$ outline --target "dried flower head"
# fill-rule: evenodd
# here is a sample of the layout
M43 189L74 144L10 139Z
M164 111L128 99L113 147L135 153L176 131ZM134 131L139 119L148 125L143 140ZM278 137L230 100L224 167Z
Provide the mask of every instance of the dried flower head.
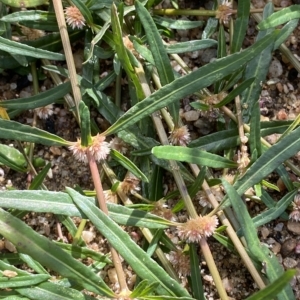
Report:
M53 115L53 105L51 104L49 105L48 105L44 107L40 107L35 109L35 110L37 114L40 119L46 119L50 116Z
M129 145L124 142L123 140L118 137L116 137L111 140L110 145L111 148L116 150L123 154L126 154L127 150L128 152Z
M69 145L69 150L71 150L76 159L83 162L87 163L88 159L87 158L87 152L89 151L96 161L99 161L105 159L108 155L110 151L110 147L109 143L105 142L105 136L101 136L100 134L95 135L97 136L92 137L92 141L91 145L87 146L86 147L81 145L81 139L79 139L70 146Z
M298 195L295 195L293 202L292 201L293 208L292 212L289 214L289 218L296 222L300 222L300 194L296 194Z
M198 191L195 197L198 202L199 200L199 204L203 207L206 207L211 208L212 206L207 197L206 193L202 190L201 190L199 191Z
M171 209L169 209L167 204L166 204L164 200L160 200L155 202L154 207L152 211L152 213L156 215L164 218L171 221L176 221L176 217L173 213Z
M185 240L190 243L198 242L203 238L205 238L211 236L214 232L218 224L218 220L216 216L215 215L211 217L209 216L199 216L195 218L189 220L185 223L178 226L178 233L179 237Z
M229 20L230 17L233 12L232 7L232 3L227 0L223 0L222 2L223 3L219 5L217 10L216 13L216 18L220 20L218 21L221 23L228 24Z
M139 184L140 180L136 177L133 174L129 173L120 184L118 187L118 189L120 189L126 194L133 194L140 190Z
M174 130L170 133L169 142L174 145L185 146L191 141L190 134L186 125L178 128L174 128Z
M85 25L85 20L79 9L75 6L70 6L65 9L65 15L67 24L72 27L72 29L78 28L76 29L82 29Z
M178 274L185 277L189 275L190 275L191 270L190 269L190 257L184 253L181 249L176 250L178 251L171 251L168 256L169 256L169 260Z
M45 36L45 31L40 30L26 27L27 26L21 26L21 31L24 36L29 40L35 40L41 37Z

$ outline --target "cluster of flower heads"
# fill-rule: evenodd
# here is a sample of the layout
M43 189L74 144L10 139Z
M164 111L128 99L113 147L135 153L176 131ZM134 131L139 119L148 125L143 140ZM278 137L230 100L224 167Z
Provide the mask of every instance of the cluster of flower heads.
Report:
M173 266L176 272L180 275L184 277L188 276L191 274L190 261L190 256L188 255L180 249L175 250L177 251L170 251L170 253L168 255L169 260Z
M70 6L66 8L65 9L65 15L67 24L73 29L77 28L78 29L82 29L85 25L85 19L79 9L75 6Z
M197 218L193 218L189 219L186 223L180 224L177 228L178 232L178 236L182 239L188 241L186 242L191 243L200 242L201 238L206 238L210 236L214 233L216 228L218 224L218 219L216 215L211 216L205 215L207 216L198 216Z
M300 222L300 194L297 194L294 198L293 203L292 201L293 208L292 212L289 214L289 218L296 222Z

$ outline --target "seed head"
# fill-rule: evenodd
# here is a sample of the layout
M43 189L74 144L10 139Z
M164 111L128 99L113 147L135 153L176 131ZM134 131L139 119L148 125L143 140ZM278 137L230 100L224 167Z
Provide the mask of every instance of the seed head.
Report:
M291 219L296 222L300 222L300 194L297 194L294 198L293 203L292 201L293 209L292 211L289 215L289 219Z
M190 275L191 270L190 269L190 257L184 253L181 249L176 250L178 251L171 251L169 254L169 260L179 275L186 277L186 276Z
M35 109L35 110L37 114L40 119L46 119L50 116L53 115L53 105L51 104L49 105L48 105L44 107L40 107Z
M118 188L119 188L126 194L133 194L140 190L139 184L140 180L132 174L126 176L122 182L120 184Z
M92 137L92 141L91 145L87 146L82 146L81 143L81 139L79 139L69 147L69 150L71 150L76 159L85 163L87 163L87 151L89 151L96 161L105 160L108 155L110 151L110 147L109 143L105 142L105 136L101 136L100 134L95 135L97 136Z
M211 217L209 216L199 216L195 218L189 220L185 223L179 226L178 227L178 233L179 237L185 240L190 243L199 242L202 238L206 238L212 235L214 232L218 224L218 220L216 216L215 215Z
M174 129L171 133L169 139L170 143L174 145L185 146L191 141L190 134L186 125L178 128L174 128Z
M126 144L123 140L118 137L116 137L111 140L110 145L111 148L116 150L123 154L127 154L125 153L127 152L129 147L128 144Z
M230 17L233 12L232 7L232 3L227 0L223 0L222 2L223 3L219 5L217 10L216 13L216 18L220 20L218 21L221 23L228 24L229 20Z
M76 29L82 29L85 25L85 20L79 9L75 6L70 6L65 9L65 15L67 24L72 27L72 29L78 28Z

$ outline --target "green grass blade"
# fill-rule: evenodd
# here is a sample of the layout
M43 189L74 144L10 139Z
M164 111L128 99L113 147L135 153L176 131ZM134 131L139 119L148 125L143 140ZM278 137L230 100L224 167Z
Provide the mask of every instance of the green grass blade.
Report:
M259 41L245 50L215 61L183 77L176 79L171 83L165 86L130 109L114 124L105 132L106 135L114 133L122 129L128 128L143 118L167 105L204 88L219 80L237 70L247 62L255 57L273 41L276 35L277 34L272 34L267 37Z
M12 278L4 277L0 277L0 288L3 289L14 288L19 287L23 287L38 284L51 278L51 276L50 275L42 274L32 275L34 274L27 276L17 276Z
M105 284L99 276L97 276L83 264L73 258L68 254L62 250L54 243L43 236L41 236L20 220L14 217L10 214L1 209L0 210L0 234L13 243L20 252L30 255L34 259L43 265L55 271L61 275L73 280L82 287L97 294L109 296L113 296L114 294Z
M11 54L16 54L28 56L40 59L45 58L43 59L56 60L65 60L65 56L62 54L36 48L23 44L0 37L0 50L2 50Z
M133 162L116 150L112 149L111 148L110 156L115 160L118 162L125 168L141 180L145 182L148 182L148 178L146 176Z
M298 19L293 19L283 26L283 27L280 31L280 33L274 44L274 46L273 50L274 50L278 49L280 45L286 41L290 36L296 27L297 27L298 23Z
M29 187L29 190L36 190L40 187L44 180L47 175L47 174L51 167L51 163L48 163L37 175L32 181Z
M300 5L291 5L291 6L284 8L279 11L274 13L266 19L261 22L257 26L259 30L265 30L269 28L275 27L282 24L292 20L292 19L296 19L300 18Z
M139 1L135 1L136 11L144 28L149 46L150 50L151 50L157 72L159 76L161 85L164 86L170 83L175 79L168 55L164 46L161 36L158 31L156 26L149 12ZM168 108L176 126L179 120L179 114L180 102L178 101L169 104Z
M4 144L0 144L0 163L18 172L23 172L23 173L27 171L27 162L23 155L20 152L20 151L14 148Z
M152 149L152 153L158 158L170 160L182 161L197 164L202 166L206 166L214 168L230 168L237 167L236 163L226 158L197 149L193 148L189 148L178 146L157 146Z
M13 121L8 120L0 119L0 127L1 129L0 134L0 138L12 140L24 141L29 142L41 144L49 146L68 146L69 142L53 134L51 134L43 130L26 125Z
M288 270L270 285L251 296L246 299L247 300L259 300L274 299L283 288L292 280L293 276L295 276L296 272L296 270Z
M139 276L143 279L147 279L150 284L154 282L159 282L164 291L171 295L178 296L188 296L187 292L179 283L174 280L153 260L138 246L132 240L126 232L125 232L107 216L100 210L85 200L83 196L68 187L67 191L79 208L84 212L99 231L105 236L108 241L129 264L137 274Z
M217 41L211 39L208 39L204 40L197 40L185 42L180 42L173 44L172 44L165 46L166 51L168 54L172 54L190 52L195 51L212 47L217 45Z
M57 100L61 98L71 91L71 86L69 81L51 89L34 96L29 97L24 99L17 99L5 100L0 102L0 107L3 107L9 109L19 109L24 110L33 109L38 107L42 107L53 103Z
M251 4L250 0L244 0L238 2L237 17L234 26L233 36L231 44L231 53L239 52L241 48L245 37L248 26L248 23L250 11L250 4Z
M251 154L251 160L254 161L260 156L262 151L261 147L260 122L260 116L261 118L259 104L257 101L253 106L251 114L250 125L251 130L250 133L249 142Z
M249 188L253 186L259 182L276 169L279 165L292 156L298 151L300 150L300 128L298 128L270 148L259 157L250 167L246 172L243 177L238 180L234 185L237 189L237 192L241 195Z
M157 24L164 27L172 29L183 30L193 29L194 28L200 27L205 23L202 21L196 21L184 20L167 18L155 15L153 15L152 18L156 24Z

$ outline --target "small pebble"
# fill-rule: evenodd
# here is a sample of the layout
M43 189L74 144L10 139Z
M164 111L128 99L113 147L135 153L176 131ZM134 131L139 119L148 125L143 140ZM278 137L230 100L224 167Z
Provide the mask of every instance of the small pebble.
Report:
M287 229L291 232L297 235L300 235L300 222L295 222L291 220L289 220L287 224Z
M296 267L297 265L297 261L291 258L288 257L283 260L283 264L287 269L291 269Z
M118 278L117 276L116 269L114 268L112 268L107 271L108 275L109 278L111 283L114 284L118 282Z
M283 257L286 257L287 256L295 249L296 245L296 240L294 239L288 239L282 244L281 249L281 251L280 251Z
M5 241L5 248L11 252L17 252L16 248L10 241L6 240Z
M191 110L186 112L183 115L183 116L186 120L186 121L190 122L188 121L195 121L199 119L200 112L199 111Z
M83 231L82 233L82 237L84 241L88 244L95 238L95 233L94 233L90 231Z
M283 68L281 62L278 60L276 59L272 61L269 68L269 77L271 78L275 78L280 77L283 73Z
M278 223L274 228L275 231L282 231L282 230L284 226L285 225L281 222L282 223Z

